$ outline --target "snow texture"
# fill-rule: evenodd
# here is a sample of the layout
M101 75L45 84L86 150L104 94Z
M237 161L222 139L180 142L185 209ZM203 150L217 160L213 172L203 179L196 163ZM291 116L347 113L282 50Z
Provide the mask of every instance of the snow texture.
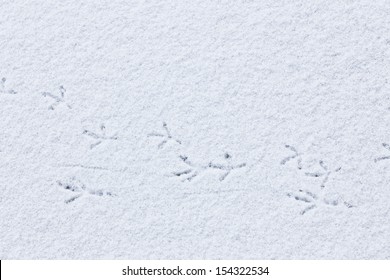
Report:
M0 259L390 259L390 62L390 2L385 0L323 1L310 0L254 1L226 0L216 1L148 0L130 1L26 1L0 2Z

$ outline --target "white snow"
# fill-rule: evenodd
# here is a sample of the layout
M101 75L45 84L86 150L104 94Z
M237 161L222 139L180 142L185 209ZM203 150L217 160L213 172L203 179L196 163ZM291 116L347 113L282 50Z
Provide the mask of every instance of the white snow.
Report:
M331 1L298 0L294 1L184 1L180 0L98 1L21 1L0 2L0 246L0 259L390 259L390 57L390 2L385 0Z

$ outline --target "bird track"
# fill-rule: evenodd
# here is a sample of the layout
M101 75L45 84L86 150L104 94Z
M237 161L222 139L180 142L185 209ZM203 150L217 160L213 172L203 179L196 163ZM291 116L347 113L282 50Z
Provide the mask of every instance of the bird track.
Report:
M116 133L110 136L107 136L106 133L106 129L104 124L101 124L100 127L100 132L98 133L96 133L86 129L84 129L83 134L91 138L96 140L96 142L90 145L90 149L93 149L99 145L103 143L103 141L114 140L118 140L117 133Z
M71 177L70 179L63 181L57 181L57 184L62 188L67 191L74 193L74 195L68 199L64 200L66 204L73 202L79 198L84 195L105 196L116 196L110 192L108 192L104 190L99 189L99 190L90 189L85 186L85 184L78 180L74 177Z
M216 170L220 171L219 181L224 181L233 171L243 168L248 165L245 163L233 164L231 160L231 155L225 153L223 162L215 162L211 161L204 164L196 164L183 154L179 156L180 160L188 167L186 169L172 173L173 176L182 178L182 181L191 181L202 173L207 170ZM60 186L67 190L77 194L65 202L68 203L73 202L84 194L88 194L101 196L105 195L112 196L111 192L89 190L84 184L74 178L67 182L57 182ZM340 203L335 200L319 199L315 193L302 190L297 194L288 193L288 196L292 197L299 201L311 204L302 211L303 215L316 207L320 200L324 204L336 206ZM118 140L117 133L110 135L106 135L106 126L102 124L99 132L94 132L85 128L82 134L96 141L90 145L90 149L93 149L107 141ZM153 132L146 135L149 137L159 138L162 140L157 144L158 149L162 149L170 142L181 145L182 141L173 136L166 122L162 122L162 132ZM322 171L318 172L304 172L305 176L317 178L322 178L320 186L321 190L325 188L328 181L331 175L340 171L341 167L331 170L321 159L319 162ZM50 92L43 92L42 95L53 100L53 103L47 109L54 110L61 105L65 106L69 109L73 108L66 100L66 89L61 84L58 94L54 94ZM297 169L303 170L302 159L302 154L294 146L288 145L284 145L292 154L281 160L280 164L284 165L295 160ZM123 172L128 169L112 169L99 166L76 164L68 164L63 167L74 167L93 170L119 172ZM3 77L0 82L0 93L9 94L18 94L15 90L8 88L6 84L7 79ZM390 159L390 155L385 155L374 159L375 162ZM383 148L390 152L390 145L386 143L382 143ZM349 203L343 202L348 208L353 207Z
M0 93L8 94L12 94L13 95L18 93L16 91L12 89L8 89L6 85L6 79L7 78L3 77L0 82Z
M280 163L281 165L285 165L288 162L292 160L296 160L297 164L297 168L301 170L302 168L302 154L298 152L296 148L290 145L285 145L285 148L289 149L289 150L294 154L283 159Z
M191 181L201 173L209 169L214 169L222 171L222 175L219 178L220 181L224 181L226 178L233 170L245 167L247 163L235 164L231 164L231 155L225 152L224 158L227 164L213 163L212 161L206 164L196 164L189 160L187 156L183 155L179 156L182 162L184 162L189 168L184 170L172 173L173 176L182 177L184 178L183 181Z
M374 159L374 162L376 162L384 160L390 159L390 155L386 156L384 156ZM382 145L386 150L390 151L390 145L386 143L382 143Z
M45 97L48 97L54 100L54 104L53 102L48 108L49 110L53 110L58 106L61 104L63 104L70 109L72 109L72 107L65 101L65 97L66 89L62 86L60 86L59 89L59 95L56 95L52 93L48 92L44 92L41 94Z
M297 193L290 193L292 192L287 193L287 196L296 200L297 201L303 202L307 204L307 208L306 206L299 214L303 215L312 210L318 207L322 204L325 205L332 206L336 206L343 205L348 208L356 207L351 204L345 201L340 197L339 197L335 199L329 198L325 198L321 197L317 194L316 193L305 190L300 189Z
M163 133L159 133L153 132L148 134L148 137L155 137L162 138L162 141L157 145L158 149L162 149L168 142L175 142L179 144L181 144L183 143L179 140L173 137L170 131L166 122L163 122L163 128L164 132Z
M314 177L319 178L317 177L322 177L323 179L320 186L321 188L325 188L325 184L328 182L330 175L334 172L336 173L340 171L341 169L341 167L339 167L333 170L329 170L328 166L323 162L325 161L320 160L319 163L320 166L323 170L323 172L305 172L305 175L310 177Z

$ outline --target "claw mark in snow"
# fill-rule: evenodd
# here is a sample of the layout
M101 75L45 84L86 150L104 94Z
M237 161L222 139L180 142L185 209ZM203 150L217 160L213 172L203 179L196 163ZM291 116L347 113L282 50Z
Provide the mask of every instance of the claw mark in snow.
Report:
M293 155L290 156L285 158L281 161L281 165L285 165L288 161L295 159L297 160L297 167L298 169L302 169L302 159L301 155L294 147L289 145L285 145L285 147L293 152Z
M74 201L79 198L83 195L88 194L98 196L115 196L110 192L109 192L102 190L91 190L86 187L83 183L73 177L66 181L57 181L57 184L62 188L66 190L74 193L74 195L70 198L64 201L67 205L68 204Z
M341 166L336 169L332 171L330 170L329 169L325 163L321 160L320 159L319 164L324 171L322 172L314 172L316 173L306 172L305 174L306 176L315 177L323 177L322 183L321 184L321 188L325 188L325 185L327 182L331 173L333 172L337 172L341 170Z
M83 133L84 134L96 140L96 142L90 145L90 149L92 149L99 145L104 141L109 140L118 140L116 132L115 134L111 136L107 136L105 131L105 127L103 123L100 127L101 133L96 133L89 130L84 130Z
M6 80L6 79L4 76L1 80L0 85L0 91L1 93L12 94L16 94L17 92L12 89L7 89L6 84L5 86Z
M388 156L383 156L375 159L374 161L377 162L383 160L385 160L390 159L390 155ZM386 143L382 143L382 146L389 151L390 151L390 145Z
M164 133L152 133L148 134L148 137L158 137L164 139L158 144L158 148L160 149L164 147L164 145L168 143L168 141L173 141L179 144L181 144L181 141L174 138L173 138L167 125L164 121L163 124Z
M49 97L52 98L55 102L51 105L49 107L50 110L54 110L59 104L65 104L69 109L73 109L72 108L69 104L65 102L64 97L65 99L65 95L66 89L62 86L59 87L59 92L60 92L59 96L53 94L49 92L44 92L41 94L45 97Z

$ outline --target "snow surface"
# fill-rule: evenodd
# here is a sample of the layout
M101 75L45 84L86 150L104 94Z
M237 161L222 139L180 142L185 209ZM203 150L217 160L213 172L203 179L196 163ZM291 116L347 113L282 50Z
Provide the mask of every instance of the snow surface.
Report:
M309 0L279 1L181 1L79 1L1 1L0 6L0 136L0 259L390 259L390 84L390 1L317 1Z

